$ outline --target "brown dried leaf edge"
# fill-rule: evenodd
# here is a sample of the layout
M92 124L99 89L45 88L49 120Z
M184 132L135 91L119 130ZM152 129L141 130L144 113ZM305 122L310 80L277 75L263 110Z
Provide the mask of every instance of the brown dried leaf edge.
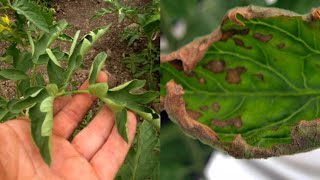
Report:
M184 92L182 86L178 85L172 80L166 84L167 94L164 100L164 107L168 114L171 120L175 121L182 129L186 134L201 141L206 144L226 152L231 155L237 158L268 158L268 157L285 155L308 151L320 146L320 119L311 121L302 120L296 127L294 127L291 133L293 140L293 144L286 144L274 145L270 148L264 148L254 147L250 145L238 134L231 143L227 143L219 141L219 138L215 132L207 126L200 123L190 117L186 111L185 104L183 98ZM181 60L183 64L183 68L186 73L190 72L202 58L211 44L220 40L224 36L220 28L206 36L197 39L176 51L169 54L163 55L160 56L161 64L175 60ZM241 7L230 10L224 18L223 21L229 19L241 26L245 25L235 17L238 13L247 19L264 18L282 16L297 16L298 14L288 11L276 8L266 8L254 6L249 6L245 7ZM312 13L302 16L305 21L312 21L320 19L320 9L312 9Z

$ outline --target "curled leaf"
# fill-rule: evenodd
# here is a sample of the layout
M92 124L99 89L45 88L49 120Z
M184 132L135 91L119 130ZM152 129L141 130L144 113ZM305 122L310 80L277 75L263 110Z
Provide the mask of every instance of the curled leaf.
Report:
M238 158L263 158L307 151L320 147L319 134L319 120L320 94L319 87L320 79L318 75L319 70L318 63L320 55L320 23L314 12L303 16L281 9L250 6L234 9L228 12L219 28L209 35L196 40L177 51L161 56L161 71L162 75L161 84L161 95L165 96L165 108L171 119L179 125L185 133L202 141L216 148L221 149Z
M90 70L89 79L89 84L93 84L95 83L99 73L100 72L102 67L106 60L107 56L107 54L103 52L102 52L98 54L95 58L93 62Z
M98 84L93 84L89 85L88 90L90 93L98 97L102 98L107 94L108 90L108 84L106 83L96 83Z

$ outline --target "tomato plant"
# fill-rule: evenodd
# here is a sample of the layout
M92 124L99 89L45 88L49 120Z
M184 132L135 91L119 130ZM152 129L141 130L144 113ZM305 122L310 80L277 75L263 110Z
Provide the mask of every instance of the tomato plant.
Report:
M51 154L50 154L53 118L53 103L55 98L62 96L69 96L80 93L95 95L112 109L116 115L116 122L118 130L121 136L127 141L127 110L132 111L160 130L160 116L152 109L146 105L158 98L158 92L141 90L145 84L145 80L133 80L126 83L110 89L107 83L96 83L97 76L107 58L107 54L103 52L99 53L95 58L90 69L89 80L89 86L87 90L69 90L68 87L71 77L75 71L81 67L84 58L89 49L93 46L95 42L107 32L111 24L99 28L90 32L80 39L80 31L77 31L73 37L68 37L64 34L64 30L68 27L68 23L64 21L55 22L46 17L51 15L47 13L34 2L25 0L16 0L14 1L0 1L1 4L7 15L2 16L0 24L2 40L10 44L0 59L10 65L10 68L0 70L0 80L10 80L16 82L16 97L10 100L0 97L0 120L1 122L15 118L19 116L28 116L31 120L31 130L32 136L45 162L50 165L51 161ZM58 39L71 41L71 45L68 52L64 52L59 48L53 48L53 45ZM48 83L44 79L44 74L38 71L39 66L43 66L47 69Z

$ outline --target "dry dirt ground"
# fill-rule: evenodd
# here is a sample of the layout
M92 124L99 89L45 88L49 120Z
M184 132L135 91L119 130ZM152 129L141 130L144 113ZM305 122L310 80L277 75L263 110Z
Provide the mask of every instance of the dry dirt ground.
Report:
M80 37L86 34L90 31L102 26L112 23L112 25L104 37L101 38L89 52L86 57L84 63L84 68L76 72L73 79L79 86L87 78L91 64L94 58L99 52L104 51L108 53L108 58L104 68L109 74L109 85L112 87L123 83L132 79L131 72L127 70L122 62L123 57L134 51L132 47L128 47L126 42L120 40L120 33L129 23L125 21L119 25L118 19L116 14L109 14L95 20L89 20L95 13L95 11L107 6L108 5L101 0L51 0L51 6L56 10L55 19L59 20L65 19L72 27L65 32L72 37L77 30L81 31ZM9 81L0 81L0 96L4 96L9 99L13 98L15 94L15 84ZM150 2L150 0L135 0L132 5L139 6ZM6 65L0 63L0 69L4 69ZM68 50L71 45L65 46ZM43 71L45 74L45 69Z

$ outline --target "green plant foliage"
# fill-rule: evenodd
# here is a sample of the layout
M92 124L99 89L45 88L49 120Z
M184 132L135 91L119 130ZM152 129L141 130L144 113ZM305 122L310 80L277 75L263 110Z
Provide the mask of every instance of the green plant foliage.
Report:
M160 32L159 33L160 25L160 10L159 6L160 2L159 0L153 0L146 4L142 6L133 6L129 5L135 1L127 1L121 2L118 0L104 0L109 6L108 8L104 8L97 12L93 19L103 16L107 14L118 14L118 20L121 24L125 19L132 24L126 26L121 35L121 39L127 41L128 46L132 46L136 42L141 44L145 44L145 46L141 45L141 49L134 53L130 53L129 56L125 57L123 61L128 69L132 72L134 78L142 78L147 80L147 84L150 90L158 90L159 56L160 55L158 39ZM143 43L145 41L148 43Z
M5 69L0 71L0 80L20 80L28 78L28 77L23 71L15 69Z
M90 70L89 79L89 84L93 84L95 83L99 73L102 68L102 67L104 64L107 57L107 54L103 52L101 53L99 53L96 57Z
M144 104L150 103L155 100L159 96L157 92L153 91L145 92L137 92L145 85L145 81L143 80L133 80L124 84L111 89L109 89L109 91L105 98L108 99L117 104L123 105L130 110L134 112L138 115L147 120L153 124L160 130L160 116L155 111L148 107L143 105Z
M100 107L106 104L113 110L116 115L116 123L118 131L124 140L128 142L128 125L127 114L128 110L134 111L138 115L147 120L153 130L153 125L160 131L160 116L153 110L145 105L157 99L159 93L155 92L147 92L142 89L145 85L145 81L134 80L109 90L108 83L95 83L98 75L106 61L107 54L103 52L99 53L95 58L90 71L89 80L89 87L85 90L70 90L70 80L75 70L81 68L86 54L93 46L97 40L103 36L108 30L111 24L92 31L80 39L80 31L76 32L73 38L68 36L64 32L68 25L66 21L53 22L51 16L51 10L43 5L49 3L45 1L14 0L14 1L0 1L1 9L5 10L4 16L1 11L0 24L0 41L10 44L8 48L4 49L5 53L0 55L0 59L1 63L5 63L11 68L5 68L0 70L0 80L8 80L16 83L16 95L13 99L7 100L0 96L0 122L4 122L8 120L23 116L31 118L31 135L44 161L49 165L51 164L51 144L54 113L54 99L61 96L68 96L76 94L88 94L96 96L101 100ZM68 52L64 52L58 48L52 48L53 44L57 45L56 40L62 40L70 43L70 48ZM94 115L91 111L85 118L80 128L84 128L88 124ZM45 74L38 71L40 65L46 67L48 76L49 82L44 80ZM152 135L157 138L157 131ZM120 18L125 18L122 14ZM149 24L154 23L151 20Z
M123 139L127 142L128 142L128 128L127 124L128 126L127 120L128 122L127 117L127 110L123 108L121 111L116 112L116 125L119 133Z
M129 180L152 179L159 179L159 156L160 152L159 147L159 139L155 135L157 132L155 128L148 122L144 121L139 127L138 134L136 139L136 143L134 145L131 149L125 161L125 163L120 170L116 178L118 180Z
M24 15L24 17L31 22L37 27L45 32L49 33L49 26L46 21L45 18L37 6L36 6L28 0L15 0L11 6L17 13Z
M301 121L306 119L306 123L319 118L319 89L318 62L320 55L320 21L307 19L312 15L302 16L290 12L271 9L264 17L256 17L252 19L245 18L239 14L232 20L226 18L221 25L222 36L210 45L203 58L197 64L195 68L189 69L188 73L183 73L177 64L169 63L161 64L162 82L161 90L165 88L166 83L172 79L183 87L184 94L183 98L186 104L186 109L190 117L214 131L222 145L217 144L214 140L210 141L202 140L206 143L225 150L235 156L245 158L266 157L299 152L317 148L320 143L311 130L303 129L304 125ZM243 138L245 150L233 149L239 141L239 134ZM311 143L304 141L305 145L297 144L304 138L310 137ZM259 8L251 7L253 13ZM177 112L170 112L172 116ZM305 134L298 134L302 130ZM163 90L161 94L167 93Z

